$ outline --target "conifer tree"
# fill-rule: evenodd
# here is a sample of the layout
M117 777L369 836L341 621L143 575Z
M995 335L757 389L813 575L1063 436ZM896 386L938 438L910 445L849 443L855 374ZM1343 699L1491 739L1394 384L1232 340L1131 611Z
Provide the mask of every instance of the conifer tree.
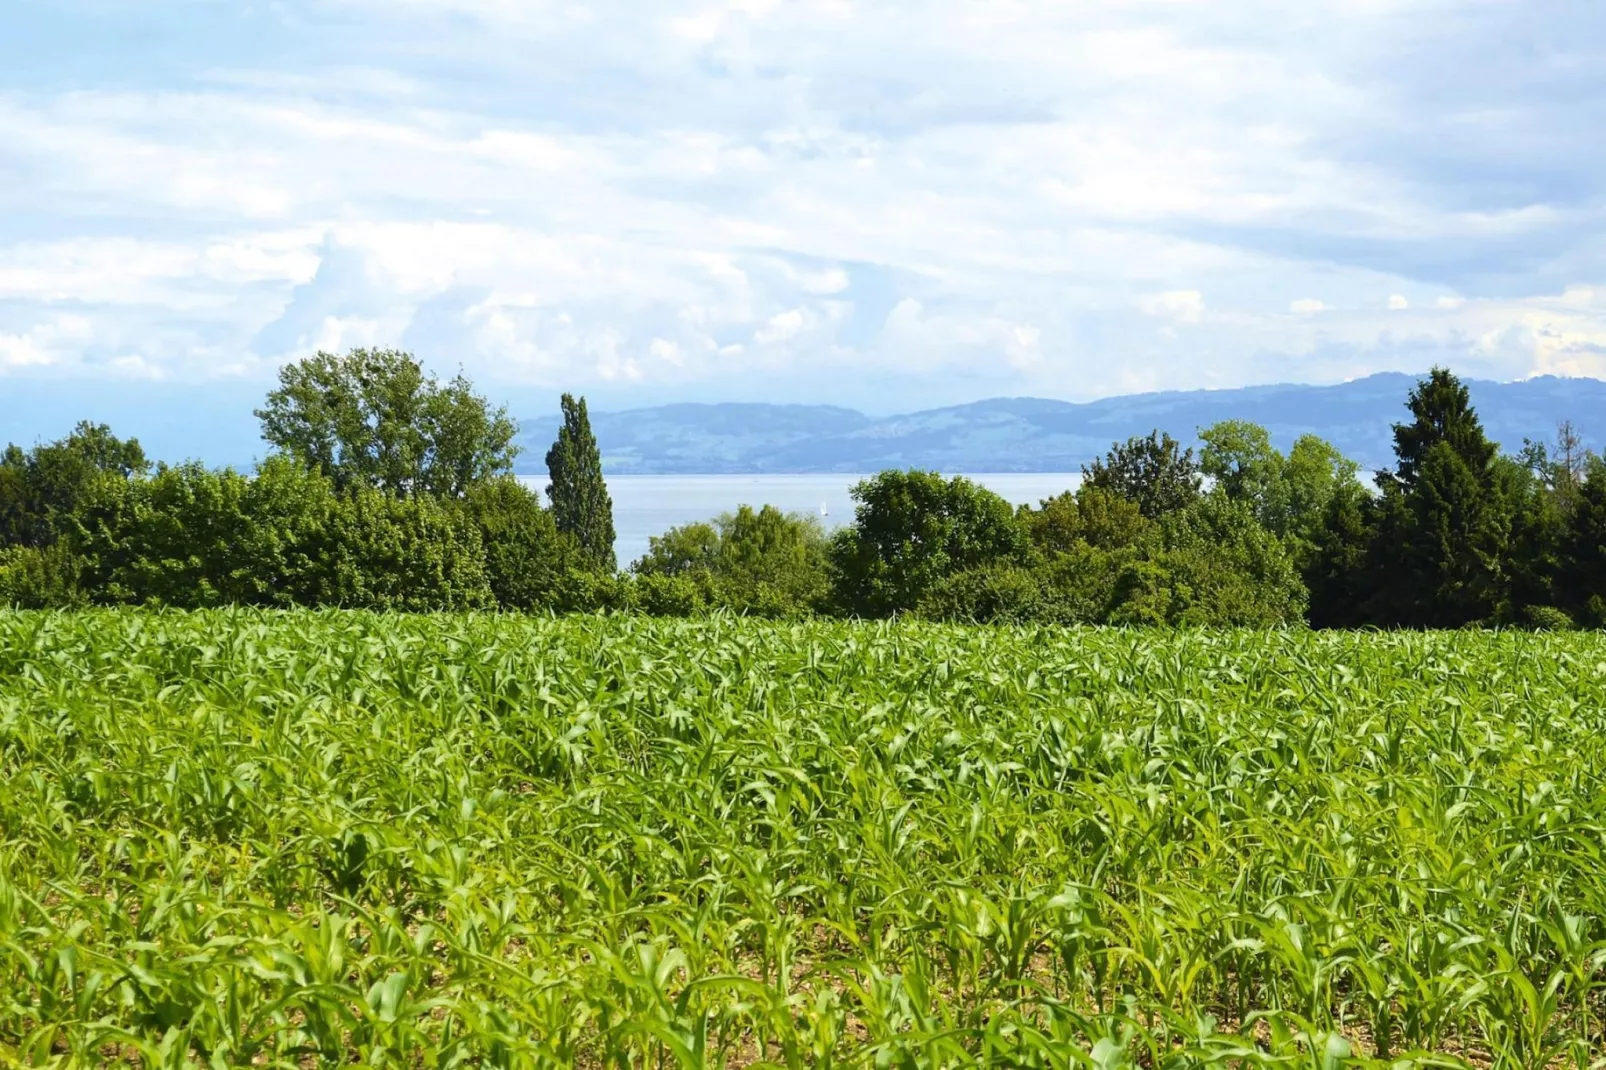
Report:
M1567 608L1577 622L1596 627L1606 627L1606 460L1591 458L1587 463L1587 475L1579 481L1573 508L1568 517L1562 556L1562 587Z
M572 536L585 556L598 567L610 572L617 568L614 546L615 535L611 501L603 475L599 448L590 425L585 401L564 393L561 400L564 422L556 440L546 456L550 479L547 494L557 529Z
M1373 595L1373 615L1378 623L1436 627L1454 627L1491 618L1503 602L1511 517L1494 480L1497 446L1487 438L1464 385L1448 371L1438 367L1412 390L1407 403L1414 419L1394 426L1396 469L1377 478L1384 497L1380 510L1381 518L1371 556L1379 586Z

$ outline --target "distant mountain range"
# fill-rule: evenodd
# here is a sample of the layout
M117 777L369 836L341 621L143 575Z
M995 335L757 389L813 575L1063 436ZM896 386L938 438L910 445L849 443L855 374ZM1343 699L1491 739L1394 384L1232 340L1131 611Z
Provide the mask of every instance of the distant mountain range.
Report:
M1003 398L880 418L839 407L761 404L685 404L590 414L609 474L865 472L915 467L951 472L1070 472L1106 451L1111 443L1158 428L1192 444L1198 428L1235 417L1264 425L1283 450L1307 431L1327 439L1368 469L1392 463L1392 424L1406 418L1405 398L1418 377L1387 372L1334 386L1276 385L1224 390L1179 391L1114 397L1082 404L1034 398ZM1590 379L1543 377L1512 383L1469 381L1472 399L1490 436L1512 452L1527 438L1550 441L1560 420L1572 420L1587 444L1599 450L1606 441L1606 382ZM519 471L543 473L545 452L557 433L557 418L521 420Z

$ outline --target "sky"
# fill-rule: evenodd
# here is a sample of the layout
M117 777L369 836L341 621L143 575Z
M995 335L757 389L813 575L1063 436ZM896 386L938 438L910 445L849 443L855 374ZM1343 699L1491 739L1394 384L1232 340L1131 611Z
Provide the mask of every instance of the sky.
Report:
M519 414L571 389L608 408L688 400L808 401L885 413L1011 394L1082 400L1131 392L1293 381L1323 383L1444 363L1464 375L1508 381L1540 374L1606 376L1606 178L1598 143L1606 122L1606 7L1597 0L931 0L585 0L0 0L0 395L171 397L195 412L209 398L258 397L281 363L321 350L394 345L448 374L460 369Z

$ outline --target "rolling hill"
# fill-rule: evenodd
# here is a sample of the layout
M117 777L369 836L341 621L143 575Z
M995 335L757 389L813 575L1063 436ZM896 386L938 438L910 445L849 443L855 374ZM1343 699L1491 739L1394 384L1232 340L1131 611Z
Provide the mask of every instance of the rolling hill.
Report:
M614 474L864 472L896 467L978 472L1072 472L1119 440L1158 428L1191 443L1197 428L1232 417L1263 424L1283 449L1302 433L1317 433L1369 468L1391 461L1391 425L1405 417L1404 402L1415 376L1386 373L1331 386L1285 384L1225 390L1161 392L1075 403L1037 398L999 398L887 417L873 417L839 407L765 404L684 404L591 414L608 473ZM1589 446L1606 445L1606 381L1542 377L1511 383L1469 381L1472 398L1491 436L1512 452L1526 439L1550 440L1559 421L1572 420ZM522 420L520 471L538 473L559 421L555 416Z

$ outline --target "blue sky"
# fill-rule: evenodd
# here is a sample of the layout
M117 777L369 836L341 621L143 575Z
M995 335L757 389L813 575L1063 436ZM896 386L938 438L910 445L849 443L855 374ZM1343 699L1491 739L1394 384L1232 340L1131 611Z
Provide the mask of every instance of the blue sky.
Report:
M0 387L194 397L195 383L244 397L287 358L356 345L404 345L445 372L459 367L518 410L567 388L609 407L677 400L819 400L885 412L1011 393L1081 399L1142 390L1339 379L1446 363L1469 376L1606 375L1606 172L1597 146L1606 123L1606 7L1597 0L1228 0L660 2L512 0L0 0Z

